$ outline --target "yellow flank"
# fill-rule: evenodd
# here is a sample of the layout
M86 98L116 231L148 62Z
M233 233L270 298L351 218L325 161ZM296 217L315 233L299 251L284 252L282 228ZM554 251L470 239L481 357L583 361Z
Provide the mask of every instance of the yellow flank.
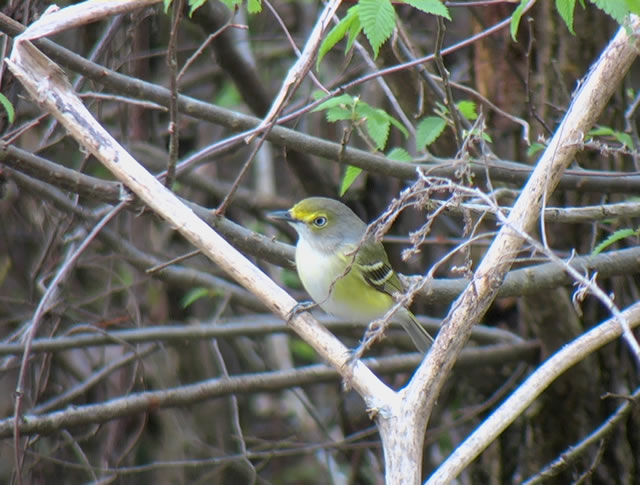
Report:
M305 288L312 298L316 302L326 311L338 317L360 322L368 322L381 317L390 309L394 302L391 296L378 290L365 282L362 272L354 271L355 263L351 266L350 270L343 278L339 277L353 260L353 255L325 253L316 250L305 240L301 238L296 248L296 260L298 268L298 273ZM327 294L332 287L331 297ZM352 252L345 249L346 254Z
M383 316L392 306L394 302L391 296L382 292L365 282L361 274L352 270L343 278L338 280L334 286L334 294L336 299L343 302L356 312L362 316L357 320L366 321L370 321ZM354 288L357 289L354 293Z

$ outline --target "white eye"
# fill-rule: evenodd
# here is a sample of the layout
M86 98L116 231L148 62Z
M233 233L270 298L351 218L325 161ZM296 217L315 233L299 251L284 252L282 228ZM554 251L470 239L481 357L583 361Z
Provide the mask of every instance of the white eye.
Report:
M313 220L313 224L317 227L321 227L325 226L327 222L327 218L323 216L318 216Z

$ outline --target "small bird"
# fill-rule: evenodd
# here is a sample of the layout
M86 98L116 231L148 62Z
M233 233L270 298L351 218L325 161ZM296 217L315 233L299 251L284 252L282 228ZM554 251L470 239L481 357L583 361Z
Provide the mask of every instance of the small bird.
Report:
M362 322L369 322L382 317L395 305L394 295L404 292L403 287L397 275L391 267L383 244L371 237L363 240L367 226L351 209L339 201L322 197L312 197L300 201L287 211L277 211L270 214L271 219L286 221L297 231L299 238L297 243L295 256L297 271L304 287L314 301L327 312L341 318ZM432 338L409 310L403 307L394 312L393 320L401 324L410 336L418 350L425 353L433 342Z

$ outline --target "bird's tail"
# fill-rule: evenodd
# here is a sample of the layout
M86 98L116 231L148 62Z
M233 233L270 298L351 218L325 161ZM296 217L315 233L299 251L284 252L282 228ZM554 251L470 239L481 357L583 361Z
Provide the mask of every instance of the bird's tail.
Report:
M431 336L418 321L414 315L408 310L403 311L405 312L401 312L399 320L405 330L409 335L417 349L425 354L432 344L434 340Z

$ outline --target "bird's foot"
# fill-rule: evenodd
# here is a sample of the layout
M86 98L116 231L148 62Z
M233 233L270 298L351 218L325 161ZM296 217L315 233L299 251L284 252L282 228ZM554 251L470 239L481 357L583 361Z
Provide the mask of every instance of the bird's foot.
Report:
M287 322L291 321L294 318L298 315L303 312L308 311L316 307L318 305L312 301L303 301L305 302L300 302L296 304L288 314L287 317Z

